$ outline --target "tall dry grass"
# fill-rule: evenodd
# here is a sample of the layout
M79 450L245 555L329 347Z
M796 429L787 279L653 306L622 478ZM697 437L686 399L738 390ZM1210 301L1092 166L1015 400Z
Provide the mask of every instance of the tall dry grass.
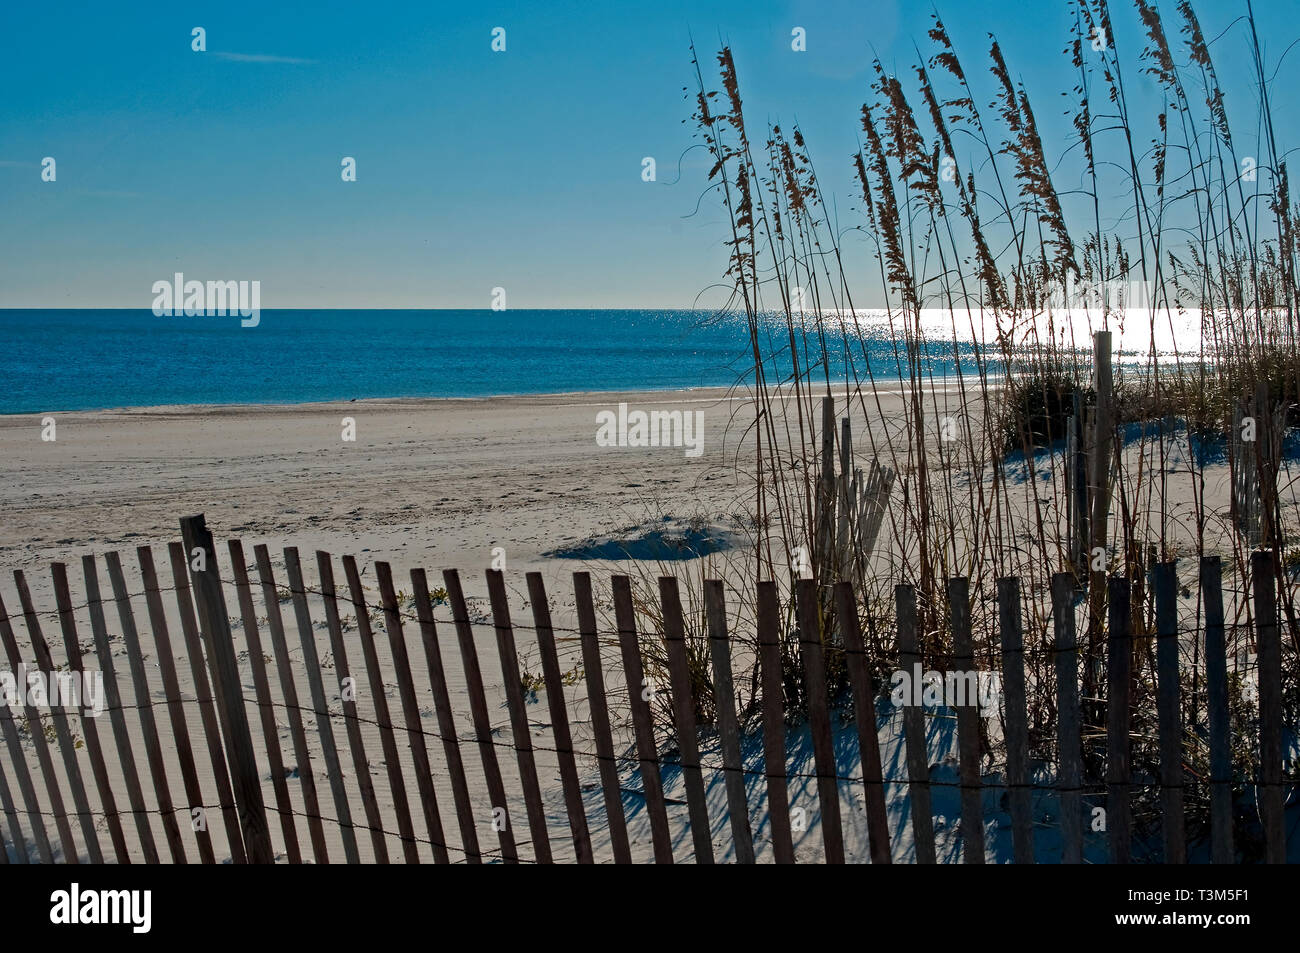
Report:
M997 577L1019 576L1024 592L1035 751L1050 758L1054 727L1048 597L1051 573L1073 570L1069 485L1062 445L1068 413L1095 400L1092 333L1142 321L1153 347L1117 366L1108 455L1093 494L1106 518L1104 569L1134 584L1135 696L1152 692L1152 606L1145 583L1152 561L1220 552L1232 566L1231 625L1249 622L1249 539L1236 529L1239 515L1216 506L1206 479L1226 465L1234 481L1241 466L1228 435L1234 411L1263 391L1286 425L1300 396L1300 353L1297 349L1297 215L1272 113L1270 70L1249 1L1226 35L1250 50L1256 110L1239 127L1258 132L1251 179L1215 65L1215 49L1187 0L1167 16L1146 0L1137 0L1121 25L1105 0L1073 0L1063 59L1072 140L1051 146L1043 139L1030 95L994 37L977 72L937 15L909 74L893 74L878 60L860 116L861 145L853 157L861 235L870 242L870 269L853 268L799 125L749 126L732 49L716 54L716 85L693 47L694 122L713 163L709 175L727 222L729 310L746 320L752 353L752 419L740 422L754 450L740 466L751 478L755 546L744 576L788 585L801 553L810 554L814 578L855 578L868 633L888 630L889 591L896 582L915 585L924 652L940 666L947 656L946 578L970 577L978 652L996 665L993 590ZM883 421L883 392L901 386L907 397L893 420L855 430L856 449L898 474L886 519L891 545L874 556L871 575L853 574L821 534L822 399L839 389L842 363L849 397L836 408L859 421ZM1101 694L1105 619L1104 575L1080 572L1080 588L1090 588L1084 675L1085 701ZM1261 480L1267 544L1286 552L1300 506L1285 470ZM1202 338L1195 349L1158 351L1153 342L1186 309L1201 310ZM1278 581L1292 648L1300 649L1295 575L1278 559ZM1189 725L1205 722L1199 683L1200 643L1191 635ZM890 350L882 354L855 297L873 304ZM955 370L956 413L936 388L946 363ZM1138 75L1154 82L1160 105L1128 93ZM893 665L886 639L873 638L877 673ZM951 336L925 330L923 316L947 315ZM1087 302L1060 296L1060 289L1086 284L1096 290ZM1190 734L1188 763L1204 762L1204 745ZM1118 290L1135 284L1147 293L1137 307ZM937 439L940 424L956 418L956 439ZM1179 568L1194 594L1196 563ZM1135 763L1156 750L1139 740ZM1102 712L1094 706L1089 731L1096 736ZM1294 721L1298 703L1292 689L1286 707Z

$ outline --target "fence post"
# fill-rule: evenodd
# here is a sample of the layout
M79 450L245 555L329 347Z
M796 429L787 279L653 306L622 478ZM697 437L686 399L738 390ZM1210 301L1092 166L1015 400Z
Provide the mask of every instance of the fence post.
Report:
M843 864L844 856L837 772L829 712L827 682L820 620L819 587L814 580L801 578L798 582L797 607L801 640L801 650L808 703L809 726L813 741L819 801L822 815L821 824L827 863Z
M1089 530L1087 457L1085 447L1084 407L1081 393L1076 390L1072 396L1072 415L1069 420L1068 439L1067 474L1070 498L1069 512L1070 516L1072 566L1074 570L1076 587L1082 586L1088 575L1088 548L1090 536Z
M816 505L817 552L813 559L813 566L818 584L815 593L818 599L819 613L826 631L826 645L839 644L837 627L833 619L833 608L829 596L836 574L836 513L838 500L835 451L836 421L833 398L829 394L822 398L821 467Z
M910 698L903 707L903 729L905 742L915 855L918 863L932 864L936 862L925 718L923 706L910 705ZM895 592L899 664L901 669L910 674L920 671L921 665L916 632L916 597L914 588L909 585L896 585Z
M1013 829L1013 853L1016 864L1034 864L1031 791L1028 763L1027 697L1024 660L1019 578L1008 577L997 580L1000 637L1003 656L1003 671L1007 742L1007 780Z
M48 798L59 838L65 863L78 864L80 860L63 798L39 714L24 693L24 713L28 728L28 735L32 742L37 758L41 775L45 786L44 794ZM6 606L0 597L0 639L3 643L12 671L18 672L23 662ZM31 820L34 825L40 823L39 814Z
M858 732L860 762L863 775L865 805L868 825L869 847L872 863L887 864L892 862L890 837L884 795L874 699L865 657L866 652L851 581L842 581L836 585L837 611L842 624L847 666L853 694L855 717Z
M41 862L48 864L54 862L54 855L39 802L14 718L8 705L0 705L0 726L23 799L29 823ZM112 715L121 716L120 705L114 705L118 688L110 673L105 674L105 699ZM8 647L12 634L2 600L0 600L0 640ZM52 803L62 804L59 791L55 788L48 792ZM93 619L96 611L95 596L88 596ZM47 751L43 759L39 747L37 752L42 770L48 757ZM143 812L137 814L137 824L142 817L147 826L148 818Z
M30 857L26 845L26 838L19 821L17 808L12 796L4 770L0 766L0 800L19 864L30 864ZM0 833L0 864L7 865L11 863L8 854L8 847L2 833Z
M1239 400L1234 403L1231 429L1229 435L1229 458L1232 469L1232 506L1234 521L1247 546L1253 547L1259 544L1258 466L1255 461L1257 441L1246 441L1242 439L1243 425L1248 414L1246 402Z
M1083 776L1079 697L1077 636L1073 601L1077 578L1070 573L1057 573L1052 578L1053 619L1055 642L1055 670L1057 683L1058 739L1058 790L1061 804L1062 862L1068 864L1082 864L1083 825L1081 788Z
M317 549L316 553L321 596L324 604L334 664L334 676L339 685L340 699L357 784L360 791L376 863L387 864L389 860L386 838L358 718L355 695L350 699L344 686L353 681L349 666L339 610L331 557L329 553ZM245 627L245 634L250 643L250 653L257 640L255 616ZM241 605L252 605L245 587L240 587ZM443 853L441 860L445 862L445 848L441 848ZM268 738L268 747L275 740ZM435 855L440 848L435 846Z
M162 824L173 863L185 863L185 851L178 826L165 767L162 761L162 750L155 716L143 664L143 654L127 585L118 553L110 551L104 557L117 608L122 637L131 674L134 696L147 761Z
M240 540L232 539L227 544L230 556L252 673L275 799L288 860L292 864L302 864L302 859L293 807L289 794L287 775L280 746L274 706L270 692L265 656L258 628L245 554ZM180 725L184 726L183 710L179 713ZM190 754L190 770L193 770L193 758ZM177 716L173 714L173 724L177 725Z
M956 706L961 792L961 816L963 856L966 863L984 864L985 860L984 827L981 799L978 674L976 670L970 626L969 582L965 577L949 578L947 590L953 641L953 666L959 684L965 684L968 697L970 690L969 674L975 675L975 698L966 697Z
M1255 607L1260 727L1260 775L1258 780L1260 815L1265 841L1265 859L1268 864L1286 863L1286 837L1282 785L1282 693L1280 636L1275 586L1275 553L1272 549L1253 552L1251 559Z
M206 821L205 801L199 781L178 681L171 643L151 548L140 546L137 553L160 671L184 786L189 805L189 826L193 828L202 863L216 864L211 831ZM194 691L202 715L203 733L208 749L232 863L246 863L239 820L205 668L204 658L187 583L188 572L183 546L174 542L168 546L184 640L191 663ZM193 813L198 808L205 822L195 825Z
M436 863L449 863L446 839L432 777L425 737L422 727L420 707L416 693L398 604L389 564L380 560L374 563L375 576L379 586L384 615L384 627L387 632L407 738L430 846Z
M575 760L566 702L565 687L560 667L547 594L541 572L528 572L526 578L544 676L548 705L576 858L582 864L594 863L587 820Z
M1110 331L1096 331L1094 335L1094 365L1096 398L1091 466L1089 480L1092 497L1092 510L1090 522L1090 545L1092 549L1106 545L1110 499L1110 475L1113 434L1112 397L1113 393L1112 340Z
M280 608L279 595L267 545L259 544L253 547L281 691L291 735L313 854L316 864L329 863L315 776L300 706ZM178 597L181 593L183 575L177 572ZM173 567L184 568L175 562L178 554L183 563L184 556L182 552L173 556ZM201 667L196 667L196 682L201 674Z
M443 750L451 785L466 864L482 864L482 858L458 735L451 706L441 648L433 614L433 603L429 592L426 571L413 568L410 572L417 614ZM353 557L347 555L343 561L363 645L375 685L372 691L377 700L383 691L383 674L376 656L372 631L366 616L365 592ZM398 777L395 788L405 787L401 777L401 766L393 756L389 775ZM380 720L389 721L386 702ZM404 811L409 804L403 792L401 799Z
M616 864L632 863L617 763L613 745L590 574L576 571L573 575L574 592L590 717L612 853Z
M1234 863L1232 792L1232 768L1224 616L1221 583L1221 560L1219 556L1206 556L1200 560L1200 585L1205 614L1205 642L1210 764L1211 845L1212 862L1218 864Z
M1110 858L1112 863L1129 863L1131 847L1130 768L1130 711L1129 706L1131 645L1128 580L1120 576L1112 576L1109 583L1108 680L1107 694L1108 710L1107 809L1107 828L1110 834Z
M662 576L659 580L665 646L672 692L672 705L683 784L686 790L691 831L696 862L700 864L714 864L711 828L700 763L692 686L688 663L685 627L677 581L674 576Z
M343 776L322 676L322 672L315 640L315 631L308 606L298 550L294 547L285 547L283 552L292 602L302 650L303 664L307 678L328 782L330 786L337 816L338 828L343 844L346 862L353 864L360 862L355 829Z
M780 605L775 581L759 581L757 588L757 621L760 670L762 685L762 719L769 822L775 860L779 864L795 862L789 806L785 730L783 708L783 678L780 645Z
M526 702L523 693L516 646L502 570L488 569L486 575L499 659L501 664L508 713L511 724L518 768L535 859L539 863L550 864L552 860L546 813L542 800L531 739Z
M616 621L630 708L633 720L636 747L647 812L651 824L653 849L656 863L670 864L674 862L671 837L660 773L660 765L649 703L655 692L654 686L646 679L641 659L635 612L629 577L619 574L612 579Z
M1176 594L1177 584L1174 561L1157 564L1155 572L1158 686L1158 712L1161 758L1161 777L1165 863L1186 864L1182 751L1183 728L1180 705L1180 676Z
M118 863L130 863L129 852L94 719L87 716L83 707L81 717L85 744L91 760L93 775ZM85 675L80 642L73 611L66 564L56 562L52 564L52 574L61 632L69 668L80 676ZM55 671L47 643L43 640L37 650L51 672Z
M475 737L479 748L495 824L495 810L501 810L504 823L496 829L502 856L506 863L518 863L517 845L511 828L504 785L496 752L473 630L457 571L452 569L443 570L444 583L452 607L453 619L460 651L462 668L468 692Z
M232 774L246 855L251 863L272 863L274 859L260 786L260 778L254 755L234 650L233 638L220 581L212 535L206 528L204 515L181 518L180 524L189 560L203 634L207 636L207 648L218 683L215 687ZM198 563L198 552L202 552L202 562Z
M1112 393L1111 334L1108 330L1094 333L1095 406L1093 412L1088 481L1091 498L1091 511L1089 524L1088 575L1089 603L1087 649L1084 688L1084 698L1097 697L1099 693L1101 663L1099 649L1103 637L1105 604L1107 595L1106 565L1099 571L1091 567L1098 550L1105 556L1108 539L1108 520L1110 504L1110 478L1113 432Z
M104 861L97 834L66 714L61 708L51 706L50 714L64 767L70 783L71 792L79 817L81 829L91 863L101 865ZM54 668L51 656L38 620L25 576L21 570L15 570L13 575L30 640L37 660L43 670L53 672ZM39 721L33 730L39 730Z
M724 583L720 580L706 580L704 594L714 685L714 696L724 769L724 779L727 792L729 816L736 862L743 864L755 863L744 776L739 724L737 718L725 606Z

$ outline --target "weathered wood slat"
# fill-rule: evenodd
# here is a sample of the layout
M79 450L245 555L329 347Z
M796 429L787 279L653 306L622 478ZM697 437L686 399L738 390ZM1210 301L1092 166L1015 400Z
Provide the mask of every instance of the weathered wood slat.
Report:
M90 554L82 557L83 578L87 596L87 606L95 649L104 681L105 702L115 743L117 760L120 765L139 842L146 863L153 864L159 863L159 857L142 788L123 709L111 645L109 641L95 557Z
M350 671L336 596L331 555L319 549L316 553L322 600L324 604L336 679L339 683L340 699L350 751L370 835L376 863L389 863L389 857L384 829L358 719L355 698L356 689Z
M984 864L985 860L985 839L981 791L979 703L978 681L976 681L974 699L966 697L956 710L958 737L963 857L966 863ZM970 620L969 581L961 576L948 579L947 592L953 641L952 666L960 683L965 684L970 693L972 675L977 679Z
M1082 864L1083 829L1081 717L1079 697L1079 666L1075 615L1073 606L1076 581L1074 573L1055 573L1052 578L1053 621L1056 654L1055 669L1057 686L1058 790L1061 808L1062 863Z
M496 830L503 860L508 863L516 863L518 859L517 846L511 826L505 789L497 757L473 632L458 572L450 569L443 572L444 582L450 600L466 682L475 734L484 768L485 780L493 813L493 825Z
M1228 691L1228 680L1222 588L1221 561L1219 556L1205 556L1200 560L1200 585L1205 617L1204 623L1210 766L1211 859L1214 864L1230 864L1235 862L1233 826L1233 786Z
M427 668L433 692L435 708L448 769L463 847L467 863L480 864L482 860L472 802L465 773L438 636L432 611L433 606L424 569L412 569L411 575ZM349 572L349 580L356 571L354 566Z
M334 676L338 683L339 705L343 710L343 728L347 735L347 745L352 757L352 768L356 773L356 786L361 792L361 810L365 810L365 822L370 832L370 846L374 851L374 863L389 863L389 852L378 801L374 792L374 781L370 775L370 761L365 755L365 745L361 737L361 725L356 716L356 686L347 663L347 646L343 641L343 622L338 613L338 599L334 591L334 569L329 553L316 549L316 567L320 583L321 602L325 607L325 627L329 632L330 653L334 658Z
M79 708L85 745L91 761L96 788L116 858L122 864L131 864L131 859L112 787L108 775L94 717L86 715L85 698ZM52 563L52 575L62 637L69 667L84 684L85 671L80 643L72 608L72 602L65 563ZM49 650L46 645L43 650L48 662L47 671L55 672L53 660L48 658Z
M1280 630L1276 597L1276 571L1273 550L1263 550L1252 553L1251 564L1256 628L1260 741L1259 805L1265 845L1265 863L1286 864L1286 834L1283 793L1283 756L1282 735L1283 721Z
M420 861L411 813L382 672L376 649L363 587L355 561L352 556L343 556L343 565L348 584L362 651L389 782L389 791L393 801L404 858L409 865Z
M670 832L659 770L658 752L653 729L652 716L646 694L654 695L655 687L646 679L642 663L630 583L628 576L614 576L612 581L616 621L619 632L619 641L633 722L647 813L651 823L654 854L657 863L670 864L674 862Z
M622 795L609 718L595 611L589 573L575 572L573 576L576 608L593 738L596 752L612 852L616 863L626 864L632 861L622 800Z
M869 847L872 864L887 864L893 862L885 801L874 695L866 662L866 651L852 583L844 581L836 584L835 590L838 616L841 622L846 654L846 662L853 696L868 827Z
M26 846L26 837L19 822L18 813L8 781L8 775L0 763L0 800L17 857L18 863L23 864L31 863ZM7 865L11 863L8 852L8 844L0 831L0 864Z
M745 781L740 729L737 714L726 613L724 585L721 580L706 580L704 584L704 598L713 675L714 699L723 765L733 848L737 863L754 864L755 859Z
M202 566L191 560L191 584L194 590L200 624L214 678L214 689L247 860L251 863L270 864L274 859L260 782L260 773L255 757L238 668L233 637L221 582L213 539L201 514L181 519L181 528L187 551L193 556L201 548L204 558Z
M232 539L227 542L248 651L260 721L266 748L269 769L288 861L292 864L302 864L302 857L279 739L279 732L266 669L266 660L259 631L246 560L241 541Z
M176 600L202 727L232 861L243 864L247 860L234 794L229 775L217 711L209 682L208 668L193 604L189 582L189 570L184 547L177 542L168 546L175 587ZM161 661L164 685L169 697L168 706L175 734L178 724L185 733L176 736L188 740L188 727L178 688L174 692L165 687L177 684L173 663ZM160 600L151 599L149 612L155 620L153 627L160 658L171 659L170 642ZM187 796L191 802L191 813L200 808L204 801L196 776L192 780L186 759L181 760ZM208 857L211 852L210 833L205 824L197 830L204 863L216 863ZM146 567L152 568L152 556L147 547L139 547L136 554L144 572Z
M325 693L315 638L314 627L307 602L299 555L296 547L286 547L283 552L292 601L303 654L303 666L306 672L327 776L331 791L346 862L350 864L359 863L360 859L351 810L335 739L328 699Z
M143 665L143 654L129 593L118 553L111 551L105 554L105 563L114 595L133 684L137 714L140 720L147 761L165 837L173 864L186 862L184 847L176 817L169 784L161 754L162 750L153 709L153 703Z
M318 864L330 863L310 752L294 677L292 659L289 653L280 607L279 596L267 546L258 544L253 550L258 570L281 690L292 739L314 860Z
M684 621L676 577L664 576L659 579L663 618L665 647L668 661L674 719L695 855L697 863L714 864L711 827L700 763L696 723L694 715L694 694L689 665Z
M903 731L909 782L910 810L917 863L936 864L936 858L925 717L923 707L910 704L903 706ZM920 672L921 664L916 629L916 593L911 585L897 585L895 589L896 616L898 629L898 651L900 668L909 673Z
M1017 864L1034 864L1032 808L1028 757L1027 701L1019 579L1012 577L997 580L1000 637L1002 650L1004 696L1006 709L1007 757L1007 784L1013 828L1013 855Z
M795 863L790 811L784 716L784 683L780 644L780 608L776 582L759 581L757 588L757 627L762 695L762 715L769 823L776 864Z
M78 814L81 830L91 863L101 865L104 861L95 826L95 820L89 801L66 714L60 706L50 706L50 714L72 795ZM36 660L42 671L53 673L55 668L36 613L25 576L21 570L15 570L13 575L30 640L36 656Z
M1129 863L1131 858L1131 819L1130 716L1129 697L1131 662L1130 593L1128 580L1114 575L1109 582L1109 599L1110 605L1107 644L1108 664L1107 692L1108 696L1107 728L1108 744L1107 775L1107 823L1111 863Z
M79 863L78 852L38 711L28 702L25 692L23 711L44 784L45 791L59 836L63 860L68 863ZM0 640L4 645L11 671L17 673L22 665L22 658L4 601L0 595ZM32 829L37 832L38 845L43 845L43 861L53 862L53 851L45 834L41 812L32 789ZM6 738L15 765L26 764L15 726L10 720L6 720ZM7 713L7 706L0 706Z
M1114 443L1116 434L1112 358L1112 331L1097 331L1093 333L1094 353L1094 401L1092 409L1092 430L1088 464L1088 479L1092 510L1087 521L1090 534L1089 553L1105 555L1109 538L1109 515L1112 496L1112 475L1115 465ZM1088 647L1091 663L1101 644L1107 581L1104 565L1101 570L1091 570L1089 581ZM1089 671L1087 684L1090 695L1097 688Z
M37 796L16 724L8 705L0 705L0 733L3 733L11 761L10 766L19 788L32 837L35 841L40 862L48 864L54 863L54 854L49 840L41 805ZM28 858L25 863L31 861L26 846L26 839L20 830L14 836L23 856ZM106 703L111 704L108 700L110 696L106 694ZM0 604L0 614L4 609Z
M140 568L168 713L189 807L189 826L194 833L202 864L214 864L216 859L206 821L206 811L193 756L159 584L150 547L137 547L137 558ZM224 775L225 764L218 739L214 743L215 755L222 767L223 786L219 788L226 793L220 800L234 861L241 864L245 858L237 813L234 808L234 799ZM173 570L179 566L184 579L184 561L183 552L178 545L173 555ZM189 606L187 589L182 610Z
M374 565L384 611L385 625L389 638L390 651L393 659L406 730L427 830L436 862L446 864L450 861L425 740L419 703L415 691L396 592L393 584L390 564L377 561Z
M819 587L814 580L801 578L798 582L797 599L801 651L810 728L812 736L821 817L820 824L824 845L826 863L843 864L845 860L839 799L838 776L829 713L829 704L819 600Z
M580 864L594 863L579 777L577 772L566 704L565 686L561 672L544 581L540 572L529 572L526 577L542 667L556 751L576 858Z
M504 688L529 826L536 860L541 863L550 863L552 858L546 819L534 757L526 703L523 694L516 647L502 571L489 569L486 575L499 658L504 680Z
M1166 864L1183 864L1187 862L1184 811L1181 697L1177 608L1177 582L1175 562L1164 562L1155 566L1154 581L1156 608L1158 690L1158 716L1161 758L1161 775L1162 823Z
M815 511L816 529L816 544L813 549L813 571L819 587L812 591L817 596L829 589L835 577L834 557L836 492L835 467L835 423L834 398L829 394L821 399L822 420L821 427L821 473L818 481ZM828 636L832 627L828 618Z
M33 834L37 839L46 837L40 805L35 796L35 791L8 704L0 705L0 730L4 735L11 758L10 768L18 785ZM7 773L3 781L4 809L9 822L11 836L21 864L30 864L32 860L27 845L27 839L8 785ZM37 847L43 863L52 863L52 858L47 839L44 848Z

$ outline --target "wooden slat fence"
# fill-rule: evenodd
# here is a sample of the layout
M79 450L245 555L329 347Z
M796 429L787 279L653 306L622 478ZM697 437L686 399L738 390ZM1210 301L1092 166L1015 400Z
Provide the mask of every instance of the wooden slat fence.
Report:
M1208 740L1208 860L1233 863L1233 791L1257 791L1265 861L1284 862L1288 851L1282 717L1283 663L1272 552L1253 555L1253 634L1257 648L1260 772L1256 779L1233 776L1228 655L1219 559L1207 556L1197 568L1204 617L1206 724L1190 724L1180 668L1176 564L1162 563L1153 572L1155 712L1136 712L1132 581L1109 578L1104 778L1087 778L1083 721L1074 573L1053 577L1049 631L1025 632L1019 580L998 579L993 605L1003 690L998 730L1006 742L1005 772L995 772L976 709L957 708L954 779L933 771L933 716L905 706L891 764L882 763L878 694L852 582L797 581L790 616L773 581L758 583L752 632L729 621L724 584L706 581L700 607L684 607L677 578L660 579L656 632L648 631L631 578L616 574L606 595L585 572L574 573L575 629L556 626L542 575L527 574L531 626L512 619L510 581L498 570L486 573L487 601L467 598L458 573L448 569L435 591L422 569L410 572L410 594L383 561L367 572L346 556L338 584L333 555L316 552L318 587L309 586L296 548L282 553L287 585L277 581L268 548L256 546L251 567L237 539L223 565L201 516L182 521L184 543L169 546L170 585L161 584L149 546L137 549L134 571L115 553L82 559L80 586L63 563L52 566L53 610L38 611L27 576L15 572L16 615L0 595L0 636L12 673L23 665L67 676L102 673L105 723L76 708L0 705L0 840L6 862L390 862L736 862L852 859L983 862L994 854L986 794L1003 799L1014 861L1083 862L1088 841L1114 863L1136 859L1133 800L1142 786L1158 788L1160 857L1172 863L1188 860L1186 735L1202 729ZM922 658L913 588L896 586L896 663L904 671L937 664L962 673L976 668L969 581L954 577L947 584L951 641L942 659ZM1055 709L1054 762L1032 759L1028 699L1048 694ZM1132 765L1133 724L1150 714L1159 734L1159 777L1136 778ZM935 819L944 786L955 787L957 836L942 854ZM1046 653L1049 684L1031 685L1025 658ZM1050 823L1035 816L1038 795L1056 798ZM62 656L46 637L42 616L60 627ZM1059 848L1037 846L1047 823L1059 830ZM291 645L282 610L289 604L298 639ZM827 639L822 621L832 610L838 637ZM111 596L100 587L100 563L108 572ZM788 674L797 649L803 679ZM435 610L450 617L446 643ZM735 677L742 655L753 677ZM539 658L540 678L520 660Z

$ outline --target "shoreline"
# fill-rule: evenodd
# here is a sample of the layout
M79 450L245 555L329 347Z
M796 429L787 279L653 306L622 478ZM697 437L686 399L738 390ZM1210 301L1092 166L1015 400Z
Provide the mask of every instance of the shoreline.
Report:
M247 547L264 542L274 550L290 545L406 565L473 568L489 564L494 548L504 548L511 571L540 570L554 577L575 569L575 561L547 555L594 540L628 538L656 523L734 525L752 496L752 395L724 387L467 398L380 398L294 404L177 405L54 413L56 440L45 441L42 415L0 415L0 569L9 570L78 560L89 552L174 541L180 517L202 512L217 539L242 537ZM601 442L601 414L620 405L689 413L694 429L680 432L686 443L661 446ZM863 409L853 400L853 416L874 429L901 415L910 390L882 387ZM939 405L956 403L957 389L936 378L933 397ZM780 395L792 409L793 389ZM833 389L842 409L844 389Z
M740 386L703 385L689 388L678 387L524 393L460 396L379 396L286 402L187 403L14 411L0 411L0 428L18 419L54 415L143 417L148 416L232 416L284 412L322 412L353 406L392 405L407 409L432 408L448 405L488 405L506 403L549 403L559 406L599 406L631 399L647 400L658 398L670 403L696 403L749 402L754 398L751 392L737 392ZM909 381L877 382L876 393L882 396L897 396L911 391L904 389ZM933 383L980 382L979 374L933 376ZM845 382L831 382L832 396L838 399L847 398L854 393ZM991 390L1000 389L1004 374L987 374L984 379ZM772 385L772 394L787 400L795 396L794 389ZM815 398L822 396L819 381L803 389ZM926 392L952 392L951 387L923 386ZM872 394L870 382L862 382L861 393Z

